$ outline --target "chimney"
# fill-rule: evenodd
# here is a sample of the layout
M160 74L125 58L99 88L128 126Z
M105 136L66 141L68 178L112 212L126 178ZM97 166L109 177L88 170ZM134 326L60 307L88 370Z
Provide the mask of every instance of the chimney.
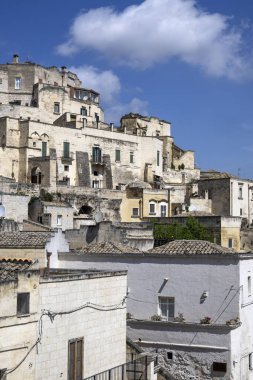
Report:
M19 55L18 54L14 54L13 57L13 64L18 64L19 62Z

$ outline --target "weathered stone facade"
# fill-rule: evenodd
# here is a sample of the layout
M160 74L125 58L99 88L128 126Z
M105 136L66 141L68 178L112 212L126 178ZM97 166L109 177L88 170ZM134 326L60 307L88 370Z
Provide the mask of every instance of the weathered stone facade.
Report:
M0 149L1 174L20 182L40 184L55 189L59 185L84 186L98 188L117 189L136 179L148 182L154 187L166 187L166 183L186 183L199 177L199 171L194 168L194 152L184 151L175 145L171 132L171 123L152 117L146 117L136 114L122 116L120 129L104 123L103 111L99 103L99 94L94 91L83 88L77 76L64 68L51 67L47 68L31 62L19 63L16 57L13 63L0 66Z

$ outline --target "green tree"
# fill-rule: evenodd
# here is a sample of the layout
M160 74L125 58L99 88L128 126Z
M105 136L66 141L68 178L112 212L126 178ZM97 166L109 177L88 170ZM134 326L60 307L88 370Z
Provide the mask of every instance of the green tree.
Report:
M210 232L200 223L196 219L192 217L188 217L185 225L182 225L176 222L172 224L164 224L154 223L154 235L155 239L163 239L180 240L184 239L185 240L202 240L213 241L213 238Z

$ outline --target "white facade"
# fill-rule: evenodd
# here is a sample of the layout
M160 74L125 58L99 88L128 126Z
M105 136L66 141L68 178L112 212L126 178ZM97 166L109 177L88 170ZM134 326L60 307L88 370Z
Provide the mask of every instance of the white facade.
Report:
M78 368L80 375L82 379L126 363L126 307L124 302L126 294L126 272L105 271L73 272L68 271L51 273L45 277L41 277L38 271L28 269L21 273L16 280L2 282L0 286L0 324L1 328L0 341L0 370L7 369L7 380L21 379L36 380L54 380L59 378L66 380L70 379L69 373L74 367ZM29 307L25 313L18 314L19 307L17 301L18 293L28 293ZM74 355L71 360L71 354L77 349L79 358Z
M132 318L128 322L128 334L130 338L153 353L157 352L160 364L184 380L193 379L224 379L249 380L253 379L253 371L248 364L253 351L253 295L250 286L253 276L253 255L226 254L223 256L214 254L206 255L199 254L184 256L175 256L154 254L96 255L60 255L60 267L83 268L93 267L104 269L109 267L128 270L128 295L127 308ZM166 315L159 321L153 321L166 312L169 321L165 321ZM207 317L211 317L211 324L199 323ZM216 365L221 365L222 370L219 374L214 369ZM168 305L162 306L162 301Z

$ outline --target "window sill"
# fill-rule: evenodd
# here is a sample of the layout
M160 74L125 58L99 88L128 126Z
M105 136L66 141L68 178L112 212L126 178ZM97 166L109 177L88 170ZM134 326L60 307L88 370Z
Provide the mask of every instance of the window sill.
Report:
M23 318L30 317L30 314L17 314L17 318Z
M140 218L140 216L138 215L136 216L132 215L131 218Z
M150 212L149 215L156 215L156 213L154 212Z

